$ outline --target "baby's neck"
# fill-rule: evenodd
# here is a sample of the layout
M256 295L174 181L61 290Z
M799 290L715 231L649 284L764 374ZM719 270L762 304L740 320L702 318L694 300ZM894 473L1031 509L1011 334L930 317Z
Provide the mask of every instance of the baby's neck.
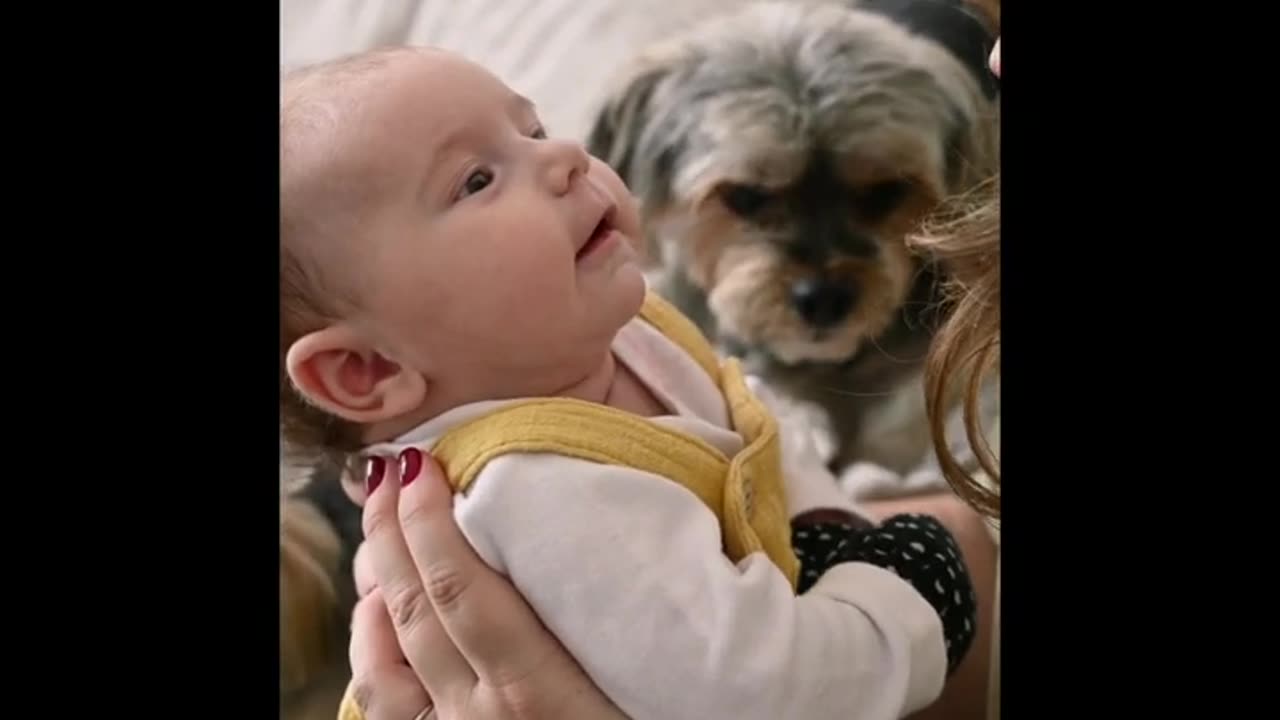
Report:
M602 358L601 362L588 374L568 385L549 393L544 396L569 398L606 405L647 417L664 414L667 410L658 399L651 394L641 381L622 364L618 362L610 349ZM421 408L416 412L370 428L365 437L367 443L385 442L409 432L418 426L456 407L481 400L497 399L492 397L479 398L453 398L438 406Z
M611 350L606 352L602 362L591 373L570 385L552 393L551 396L570 398L601 404L606 404L619 370L619 366Z
M554 395L605 405L645 417L651 417L666 414L667 409L648 389L644 384L624 363L620 363L611 351L597 370L573 385Z

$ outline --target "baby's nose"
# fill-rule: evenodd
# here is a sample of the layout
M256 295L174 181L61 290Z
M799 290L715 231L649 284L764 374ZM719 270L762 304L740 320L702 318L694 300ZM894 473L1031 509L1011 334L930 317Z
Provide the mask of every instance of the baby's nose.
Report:
M548 145L547 154L548 159L547 166L549 185L556 194L565 194L572 188L575 177L583 175L589 170L589 159L584 147L579 143L567 140L545 140Z

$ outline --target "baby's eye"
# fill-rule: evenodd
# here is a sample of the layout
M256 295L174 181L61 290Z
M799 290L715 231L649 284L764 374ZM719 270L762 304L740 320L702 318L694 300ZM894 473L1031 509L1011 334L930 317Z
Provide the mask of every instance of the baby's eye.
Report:
M480 192L492 182L493 178L493 172L487 169L479 169L470 174L466 180L462 190L461 197Z

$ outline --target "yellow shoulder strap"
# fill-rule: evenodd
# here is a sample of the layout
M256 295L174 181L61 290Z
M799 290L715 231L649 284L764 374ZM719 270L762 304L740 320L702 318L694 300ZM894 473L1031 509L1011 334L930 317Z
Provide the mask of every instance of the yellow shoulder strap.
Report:
M337 712L337 720L364 720L363 712L355 701L354 694L354 682L349 682L346 687Z
M561 454L595 462L634 468L661 476L681 478L709 507L718 508L721 504L719 482L730 463L724 454L700 438L654 424L643 418L610 407L567 398L551 398L515 402L458 427L443 435L431 451L457 492L465 492L486 464L500 455L515 452L543 452Z
M459 493L466 490L487 462L509 452L553 452L596 462L633 467L666 477L700 476L711 471L723 473L730 459L701 439L658 426L647 420L607 406L564 398L526 400L508 405L449 431L437 442L432 452ZM718 384L722 375L717 354L695 325L657 294L648 292L639 316L691 355ZM719 495L703 497L714 507L721 505Z
M679 346L695 359L719 386L720 380L720 360L713 347L694 323L673 306L651 290L647 295L640 311L640 316L665 336Z
M702 439L654 424L643 418L606 406L571 399L555 398L515 402L457 427L442 436L431 451L457 493L466 491L489 461L504 454L514 452L549 452L607 464L636 468L666 478L678 478L714 512L722 526L726 523L723 481L731 462L725 455ZM695 324L659 296L650 291L640 311L640 317L689 354L719 386L723 380L719 357ZM364 720L348 686L339 711L339 720Z

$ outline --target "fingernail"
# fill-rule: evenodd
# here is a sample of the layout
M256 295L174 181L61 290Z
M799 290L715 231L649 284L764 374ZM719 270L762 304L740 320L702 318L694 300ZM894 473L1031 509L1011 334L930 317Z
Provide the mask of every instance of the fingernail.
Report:
M382 481L384 476L386 467L385 460L380 457L374 456L367 459L366 468L366 494L370 496Z
M423 463L423 459L421 451L415 448L406 448L400 455L401 477L403 486L409 485L420 473Z
M1001 60L1000 49L1000 44L997 40L989 57L989 66L993 74L999 77L1001 73L1000 58Z

